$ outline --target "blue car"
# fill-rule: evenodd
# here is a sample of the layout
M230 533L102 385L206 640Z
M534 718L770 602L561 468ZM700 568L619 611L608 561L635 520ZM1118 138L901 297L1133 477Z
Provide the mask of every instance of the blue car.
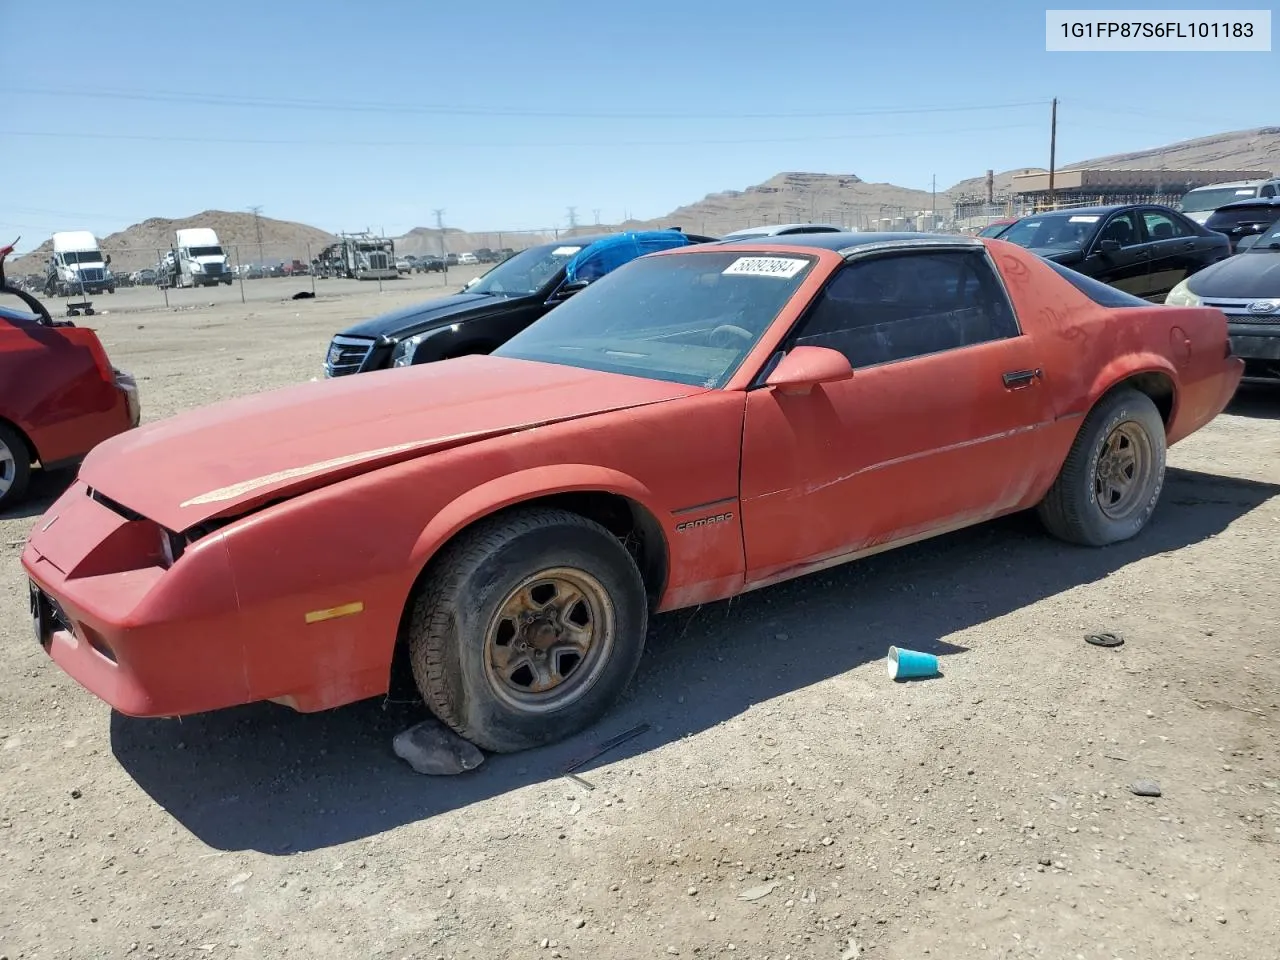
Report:
M629 261L649 253L693 243L714 242L714 238L688 235L674 229L567 238L520 251L466 285L459 293L387 313L343 330L332 339L325 363L325 376L332 377L436 361L464 355L489 353L582 288Z

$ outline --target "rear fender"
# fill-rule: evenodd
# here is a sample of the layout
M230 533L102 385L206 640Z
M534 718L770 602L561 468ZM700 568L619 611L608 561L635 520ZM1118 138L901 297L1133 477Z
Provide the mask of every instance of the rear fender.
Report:
M655 504L652 492L636 479L613 469L588 464L559 464L532 468L496 478L466 492L448 504L431 520L416 541L410 559L416 569L421 570L445 543L470 524L506 507L550 495L586 491L616 494L641 504L654 518L661 518L665 512Z
M1166 419L1166 427L1175 421L1180 400L1178 386L1179 380L1173 364L1166 358L1152 352L1145 351L1123 355L1114 359L1100 370L1090 387L1085 414L1096 405L1100 398L1123 382L1137 375L1151 373L1161 374L1168 379L1173 386L1172 407L1169 415Z

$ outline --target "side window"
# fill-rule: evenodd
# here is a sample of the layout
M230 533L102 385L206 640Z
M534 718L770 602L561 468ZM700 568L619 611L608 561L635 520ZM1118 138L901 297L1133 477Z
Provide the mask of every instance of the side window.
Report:
M1154 241L1190 236L1191 234L1183 224L1174 218L1157 211L1149 210L1143 212L1143 217L1149 238Z
M1134 213L1130 211L1113 216L1107 223L1099 235L1099 242L1107 240L1113 240L1118 242L1122 248L1136 245L1144 242Z
M843 352L855 368L894 362L1020 335L1010 302L983 251L901 253L856 261L842 268L819 295L792 336L791 344L829 347Z
M1277 195L1277 191L1275 186L1269 184L1262 187L1260 192L1260 196L1265 197L1272 197Z

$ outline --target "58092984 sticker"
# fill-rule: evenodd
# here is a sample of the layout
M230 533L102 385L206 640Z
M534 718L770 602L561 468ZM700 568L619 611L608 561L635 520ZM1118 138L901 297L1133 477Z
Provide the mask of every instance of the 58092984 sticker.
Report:
M790 279L800 272L809 262L804 259L758 256L740 257L722 271L722 275L731 276L764 276Z

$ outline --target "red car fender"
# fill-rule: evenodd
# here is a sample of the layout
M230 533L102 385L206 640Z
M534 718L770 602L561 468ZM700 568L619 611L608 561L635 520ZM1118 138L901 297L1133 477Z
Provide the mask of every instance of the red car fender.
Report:
M1086 408L1081 412L1086 415L1106 393L1125 380L1138 375L1150 373L1161 374L1170 381L1172 391L1171 409L1166 419L1166 427L1174 422L1178 412L1179 398L1179 378L1173 364L1166 358L1147 350L1120 356L1112 360L1101 369L1090 386Z
M625 497L641 505L657 521L658 528L662 530L662 518L666 512L655 503L652 492L635 478L610 468L586 464L558 464L531 468L487 481L453 500L435 515L415 542L410 558L412 566L420 571L442 546L467 526L501 509L544 496L584 491L610 493ZM670 546L663 532L663 549L669 554Z

